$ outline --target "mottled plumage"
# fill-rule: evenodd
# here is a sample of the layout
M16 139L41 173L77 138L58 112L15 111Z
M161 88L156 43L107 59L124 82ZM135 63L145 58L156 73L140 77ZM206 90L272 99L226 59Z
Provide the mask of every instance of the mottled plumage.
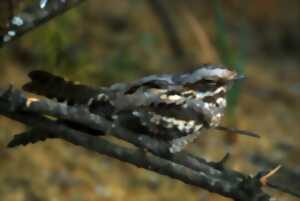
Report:
M67 81L61 78L42 71L34 71L29 74L32 81L24 86L25 90L52 98L56 98L60 101L66 101L72 104L77 104L86 105L91 112L102 116L138 133L143 133L171 143L170 152L178 152L187 144L193 141L205 129L218 126L224 113L226 102L225 96L233 81L238 77L236 72L227 69L222 66L214 65L202 65L197 70L179 74L154 75L148 76L131 83L120 83L107 87L97 89L87 86Z

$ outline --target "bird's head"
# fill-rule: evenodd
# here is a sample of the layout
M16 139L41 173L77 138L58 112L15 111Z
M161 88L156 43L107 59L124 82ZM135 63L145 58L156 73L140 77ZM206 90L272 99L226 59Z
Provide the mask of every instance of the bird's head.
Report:
M223 90L225 93L235 80L238 80L244 78L244 77L240 75L236 72L219 65L202 65L201 67L188 73L182 74L178 76L178 80L182 86L186 87L188 89L194 90L198 92L204 93L213 92L219 89L219 90Z

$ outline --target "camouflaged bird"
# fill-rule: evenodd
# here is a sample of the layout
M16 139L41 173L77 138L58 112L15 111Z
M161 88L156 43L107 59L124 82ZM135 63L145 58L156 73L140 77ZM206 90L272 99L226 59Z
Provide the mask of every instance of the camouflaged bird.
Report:
M161 140L169 141L170 145L169 151L173 153L181 151L186 145L193 141L206 129L218 127L222 118L226 104L226 100L225 96L234 80L241 78L236 72L219 65L202 65L195 70L189 72L177 74L151 75L131 83L121 83L115 84L109 87L98 88L94 88L65 80L59 77L43 71L32 71L29 75L32 81L24 85L24 90L51 98L55 98L59 101L66 101L70 104L85 105L93 113L115 122L137 133L141 133L149 135Z

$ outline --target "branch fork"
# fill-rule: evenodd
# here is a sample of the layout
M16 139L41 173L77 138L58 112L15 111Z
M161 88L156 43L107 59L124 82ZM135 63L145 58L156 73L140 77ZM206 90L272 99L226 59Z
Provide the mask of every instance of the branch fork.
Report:
M265 181L279 169L272 171L261 178L251 177L243 173L228 169L224 164L228 158L228 154L219 162L207 162L205 159L197 157L185 152L173 154L166 154L168 149L167 143L163 142L142 134L132 132L99 116L89 113L89 111L80 107L72 106L45 99L27 98L21 91L11 88L4 90L0 90L0 114L8 117L33 127L30 130L16 136L8 146L12 147L19 144L33 143L48 138L59 138L92 151L109 156L158 173L176 179L180 180L188 184L194 185L233 199L233 200L250 201L270 201L272 198L261 189ZM92 136L86 133L71 128L56 119L61 119L71 121L95 129L110 131L112 136L135 145L139 149L130 149L111 142L101 137ZM148 150L142 152L136 150ZM48 118L50 116L55 118Z

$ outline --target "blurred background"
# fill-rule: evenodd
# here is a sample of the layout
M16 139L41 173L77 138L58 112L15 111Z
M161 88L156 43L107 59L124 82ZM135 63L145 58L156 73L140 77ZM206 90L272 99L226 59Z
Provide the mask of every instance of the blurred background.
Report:
M276 174L273 181L300 190L300 101L300 0L266 0L188 0L184 1L176 0L89 0L0 49L0 87L4 87L11 83L20 88L27 80L26 74L32 69L43 69L83 83L99 86L108 85L117 82L134 80L148 74L169 73L188 70L202 63L221 63L246 75L247 79L233 87L229 95L229 106L223 124L257 132L262 136L260 139L214 134L207 135L188 147L189 151L209 160L220 160L226 152L231 152L231 157L227 164L231 168L253 175L259 170L282 164L285 168L282 174ZM114 201L157 200L220 201L228 199L206 191L107 157L93 153L59 140L52 140L14 149L4 148L13 134L23 131L25 127L0 115L0 201L87 201L96 200ZM39 4L39 0L14 0L12 9L2 0L0 4L0 33L5 32L5 25L8 19L32 4ZM280 200L300 200L286 194L265 189Z

